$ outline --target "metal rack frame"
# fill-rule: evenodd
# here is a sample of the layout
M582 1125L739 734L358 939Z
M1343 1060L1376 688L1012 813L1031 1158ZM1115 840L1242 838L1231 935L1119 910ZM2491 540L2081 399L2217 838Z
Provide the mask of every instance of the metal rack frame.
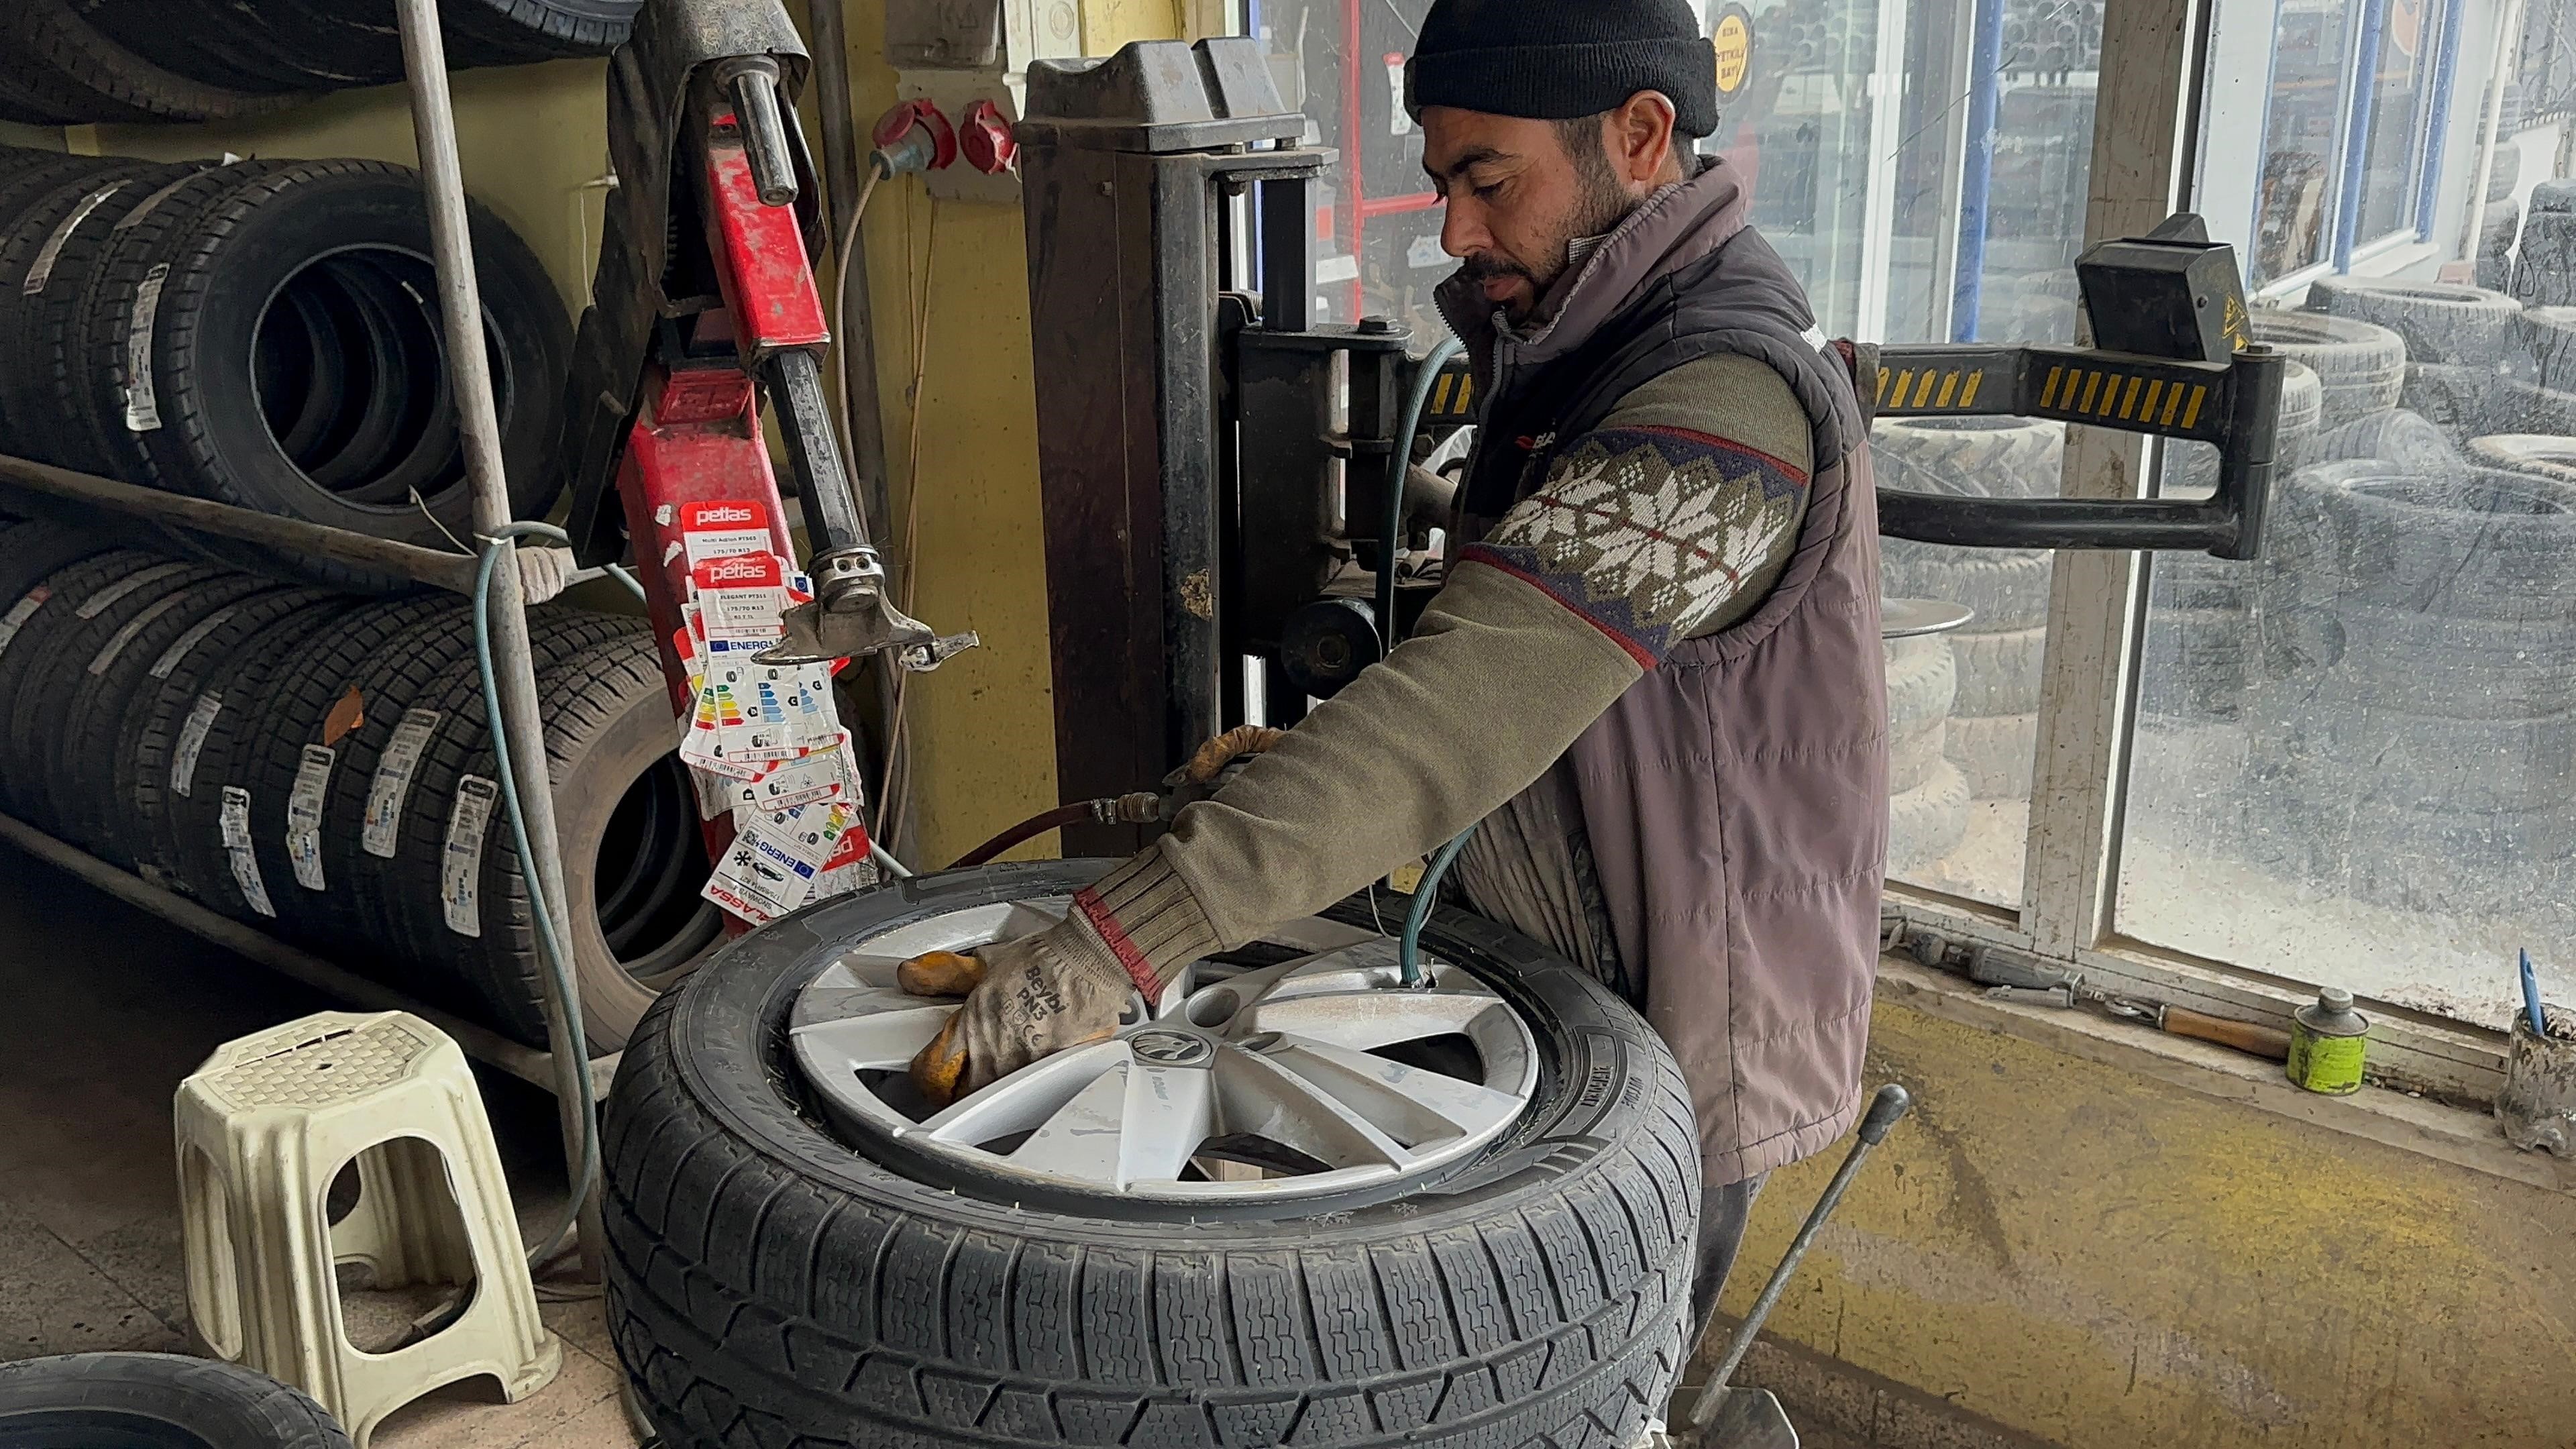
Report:
M166 921L358 1006L413 1012L448 1033L471 1056L555 1094L569 1182L582 1181L584 1146L596 1127L582 1118L583 1072L598 1090L615 1059L583 1063L560 1051L531 1049L422 1003L143 881L16 820L0 815L0 838ZM82 505L197 532L276 546L386 573L471 597L480 560L143 488L14 458L0 457L0 491ZM437 0L396 0L442 318L451 337L479 334L482 315ZM503 539L491 586L491 655L507 746L531 846L530 873L557 921L571 920L515 544ZM512 519L486 348L446 349L476 536L493 540ZM603 1245L596 1183L580 1207L579 1238L585 1277L599 1278ZM539 973L549 1042L569 1038L570 1008L550 971Z

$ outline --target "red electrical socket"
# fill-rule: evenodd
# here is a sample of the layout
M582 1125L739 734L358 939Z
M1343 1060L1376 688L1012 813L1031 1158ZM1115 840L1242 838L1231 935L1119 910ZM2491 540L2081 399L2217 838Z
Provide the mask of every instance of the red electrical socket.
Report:
M932 101L926 99L916 99L898 103L879 118L872 131L872 141L877 150L891 154L916 126L927 132L933 142L933 154L928 169L945 169L958 159L959 141L956 129Z
M964 161L975 169L988 175L998 175L1015 169L1019 148L1011 123L998 105L989 99L975 101L964 114L960 127L960 143Z

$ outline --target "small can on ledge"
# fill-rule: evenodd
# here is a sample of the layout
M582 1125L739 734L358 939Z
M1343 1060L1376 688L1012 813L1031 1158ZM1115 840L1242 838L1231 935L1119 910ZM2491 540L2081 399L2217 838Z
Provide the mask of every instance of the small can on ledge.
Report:
M2547 1034L2534 1031L2526 1014L2515 1013L2505 1085L2495 1101L2494 1112L2508 1141L2518 1149L2546 1151L2561 1158L2576 1158L2576 1015L2563 1009L2547 1011Z
M2321 989L2318 1001L2295 1012L2286 1071L2291 1082L2308 1091L2329 1095L2351 1095L2364 1083L2369 1019L2354 1009L2351 992L2336 986Z

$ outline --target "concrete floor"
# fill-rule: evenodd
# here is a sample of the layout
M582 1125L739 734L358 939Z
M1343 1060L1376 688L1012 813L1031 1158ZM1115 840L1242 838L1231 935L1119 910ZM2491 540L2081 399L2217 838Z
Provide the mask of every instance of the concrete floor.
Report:
M172 1093L218 1043L336 1004L136 911L2 845L0 849L0 1084L0 1361L97 1349L189 1353L171 1124ZM565 1343L564 1369L550 1386L517 1405L501 1405L487 1386L455 1385L400 1411L374 1434L374 1449L630 1449L635 1443L616 1400L620 1379L597 1300L545 1306L545 1319ZM506 1078L485 1092L524 1216L533 1221L557 1209L563 1189L549 1097ZM398 1311L392 1295L356 1295L352 1325Z

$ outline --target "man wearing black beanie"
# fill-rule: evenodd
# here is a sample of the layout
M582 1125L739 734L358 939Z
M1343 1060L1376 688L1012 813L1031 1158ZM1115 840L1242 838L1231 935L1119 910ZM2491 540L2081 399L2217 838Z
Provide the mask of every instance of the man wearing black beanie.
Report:
M1682 0L1437 0L1407 72L1427 170L1448 206L1442 241L1462 264L1438 298L1473 359L1485 408L1456 511L1450 572L1412 636L1155 843L1078 896L1063 925L956 960L907 964L908 989L982 982L913 1070L934 1103L1112 1028L1132 988L1155 998L1184 966L1326 906L1474 825L1457 877L1477 910L1550 944L1644 1011L1678 1058L1700 1131L1703 1203L1688 1326L1707 1323L1765 1173L1828 1147L1855 1120L1876 955L1888 771L1874 498L1849 360L1826 344L1789 269L1750 226L1734 169L1689 147L1717 126L1714 55Z

